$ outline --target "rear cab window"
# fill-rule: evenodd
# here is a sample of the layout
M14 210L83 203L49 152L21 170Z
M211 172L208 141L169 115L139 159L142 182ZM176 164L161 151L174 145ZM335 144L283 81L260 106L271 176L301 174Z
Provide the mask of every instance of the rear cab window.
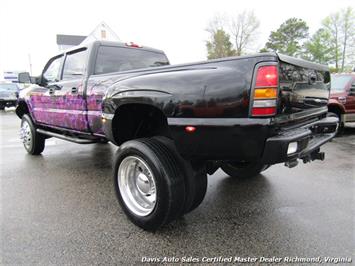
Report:
M116 72L127 71L136 69L154 67L158 66L169 65L169 62L165 54L140 48L133 48L114 46L100 46L98 50L94 72L94 74L103 74L107 73Z

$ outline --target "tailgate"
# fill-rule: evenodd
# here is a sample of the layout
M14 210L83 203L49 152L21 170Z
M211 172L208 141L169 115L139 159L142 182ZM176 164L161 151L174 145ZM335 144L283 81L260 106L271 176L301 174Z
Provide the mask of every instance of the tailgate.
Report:
M330 76L328 67L323 65L313 63L303 60L279 54L279 85L280 89L278 110L276 120L279 123L283 123L309 119L327 112L327 106L330 88Z

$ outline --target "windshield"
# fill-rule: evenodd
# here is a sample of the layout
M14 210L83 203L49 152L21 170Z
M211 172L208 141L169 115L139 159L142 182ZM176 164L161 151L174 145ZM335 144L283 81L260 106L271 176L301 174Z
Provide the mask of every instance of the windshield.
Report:
M3 91L17 91L18 89L18 88L16 84L8 83L2 83L4 84L0 84L0 90Z
M342 76L332 75L331 78L331 91L334 92L341 92L345 91L345 89L348 83L351 81L352 77L350 76Z
M100 46L97 57L95 69L95 74L101 74L115 72L126 71L135 69L153 67L165 65L169 64L167 57L162 53L141 49L135 49L122 47L108 46Z

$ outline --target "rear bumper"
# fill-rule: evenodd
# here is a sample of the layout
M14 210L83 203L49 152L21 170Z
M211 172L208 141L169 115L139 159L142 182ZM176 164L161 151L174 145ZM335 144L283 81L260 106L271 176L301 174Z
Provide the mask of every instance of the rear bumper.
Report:
M319 147L331 139L336 135L338 124L338 118L334 117L326 117L301 125L293 125L293 129L284 127L280 129L268 119L168 119L170 129L177 148L181 155L202 160L223 161L249 161L251 162L262 161L266 164L275 164L295 160L300 158L306 160L312 160L318 155ZM288 147L291 142L297 142L297 149L294 153L288 154ZM187 133L184 129L187 125L197 127L193 133Z
M337 117L325 117L325 118L303 126L299 128L280 131L276 136L271 137L266 140L264 151L262 157L262 161L266 164L274 164L283 162L294 161L298 159L302 159L305 161L313 160L319 151L320 146L332 139L336 134L339 122ZM293 152L287 152L291 143L297 143L297 149Z
M260 161L263 151L265 142L269 134L270 124L270 119L266 118L259 119L239 118L168 118L168 122L171 135L180 154L186 157L202 160L225 161L225 160L244 161ZM194 132L190 133L185 130L185 126L193 126L197 129Z

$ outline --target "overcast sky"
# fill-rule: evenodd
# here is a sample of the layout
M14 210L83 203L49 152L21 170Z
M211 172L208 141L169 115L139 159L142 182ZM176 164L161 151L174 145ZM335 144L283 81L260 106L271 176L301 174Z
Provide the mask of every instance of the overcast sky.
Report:
M139 0L128 0L72 1L62 0L57 1L4 0L0 1L0 80L4 70L29 70L29 54L32 60L33 74L39 74L47 60L58 52L56 41L56 34L88 35L100 22L105 21L123 41L130 41L164 50L173 64L201 60L206 60L206 48L205 43L208 38L208 34L205 30L210 19L217 14L235 15L244 10L253 10L260 21L259 36L258 40L255 44L255 49L261 48L267 40L271 30L276 30L282 22L291 17L297 17L305 20L309 26L311 34L319 27L323 18L332 13L348 6L355 7L355 1L349 0L316 1L306 0L289 1L283 0L265 1L257 0L216 0L212 1L202 0L151 0L147 1Z

